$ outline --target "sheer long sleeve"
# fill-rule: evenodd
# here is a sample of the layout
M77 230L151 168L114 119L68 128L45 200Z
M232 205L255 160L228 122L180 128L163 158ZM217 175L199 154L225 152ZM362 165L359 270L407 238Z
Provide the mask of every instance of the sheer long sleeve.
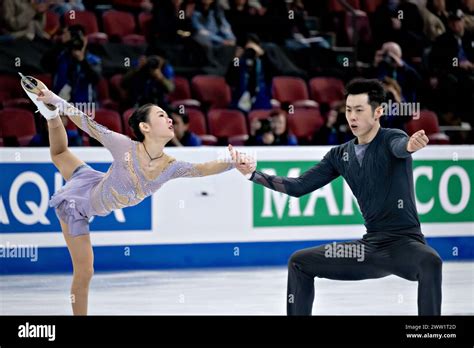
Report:
M172 164L174 167L172 178L188 177L200 177L213 175L225 172L233 169L236 166L232 163L227 163L220 161L213 161L202 163L192 163L181 161L176 161Z
M68 116L71 121L78 127L90 136L98 141L112 153L113 157L122 156L125 151L130 148L132 141L130 138L124 135L113 131L93 120L93 119L68 103L64 110L64 114Z
M336 178L340 175L333 164L331 157L331 152L327 153L321 161L298 177L294 178L285 177L266 174L260 171L255 171L250 178L251 181L264 186L272 190L287 194L295 197L299 197L314 191L324 186Z

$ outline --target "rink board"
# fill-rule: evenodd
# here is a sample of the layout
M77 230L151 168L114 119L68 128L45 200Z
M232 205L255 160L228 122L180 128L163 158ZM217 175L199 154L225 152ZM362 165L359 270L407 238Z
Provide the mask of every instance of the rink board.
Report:
M117 211L105 217L95 217L91 223L91 236L95 254L96 271L107 270L283 265L294 250L339 240L359 239L365 232L358 206L344 180L338 178L323 189L297 199L265 189L246 180L236 170L212 177L177 179L169 182L151 197L136 206ZM63 185L63 180L51 162L48 149L18 148L2 148L0 152L0 274L70 271L70 260L55 212L47 204L50 196ZM436 249L444 260L470 260L474 258L474 197L472 193L474 172L474 146L430 146L414 156L414 170L417 204L423 231L429 244ZM331 147L277 147L273 148L241 148L257 157L260 170L276 175L297 176L319 161ZM167 153L180 160L198 163L218 159L226 159L226 148L207 147L191 149L168 149ZM102 148L72 148L73 152L97 170L106 171L112 159L108 151Z

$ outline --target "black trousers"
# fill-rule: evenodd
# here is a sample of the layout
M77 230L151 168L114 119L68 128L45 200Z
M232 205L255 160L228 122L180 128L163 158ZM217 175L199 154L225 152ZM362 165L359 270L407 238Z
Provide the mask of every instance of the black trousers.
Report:
M314 298L314 277L338 280L358 280L379 278L394 274L410 281L418 281L418 315L441 315L441 304L442 260L436 251L426 244L423 234L398 232L378 232L365 234L362 239L349 242L333 243L297 251L290 258L288 266L287 315L311 315Z

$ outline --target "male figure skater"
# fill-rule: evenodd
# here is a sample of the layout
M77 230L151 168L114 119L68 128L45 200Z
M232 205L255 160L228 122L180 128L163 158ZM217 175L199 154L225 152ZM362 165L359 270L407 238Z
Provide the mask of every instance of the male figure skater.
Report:
M384 89L377 80L357 79L346 86L346 118L351 130L356 138L330 150L318 164L296 178L268 175L256 170L256 161L243 160L237 161L237 168L252 181L273 190L297 197L310 193L324 186L341 175L345 179L358 201L365 223L367 233L359 240L337 244L337 248L363 250L363 257L327 251L332 246L323 245L297 251L290 258L288 265L287 315L311 315L314 296L314 277L341 280L357 280L379 278L393 274L412 281L418 281L418 315L441 315L441 303L442 260L434 249L427 245L421 230L415 203L411 154L427 145L428 139L422 129L409 137L402 130L381 128L379 120L383 113ZM237 154L230 148L232 156L236 158Z

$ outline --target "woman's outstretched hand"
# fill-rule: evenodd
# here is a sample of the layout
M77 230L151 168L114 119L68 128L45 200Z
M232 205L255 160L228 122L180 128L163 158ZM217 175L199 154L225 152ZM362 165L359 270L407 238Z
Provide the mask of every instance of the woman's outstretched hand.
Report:
M50 104L62 109L67 102L63 99L51 91L47 89L42 89L39 94L37 98L38 101L42 101L46 104Z
M237 170L242 173L242 174L247 176L252 174L256 169L256 160L251 156L247 154L243 153L241 153L235 150L232 145L229 144L228 147L232 160L235 164Z

